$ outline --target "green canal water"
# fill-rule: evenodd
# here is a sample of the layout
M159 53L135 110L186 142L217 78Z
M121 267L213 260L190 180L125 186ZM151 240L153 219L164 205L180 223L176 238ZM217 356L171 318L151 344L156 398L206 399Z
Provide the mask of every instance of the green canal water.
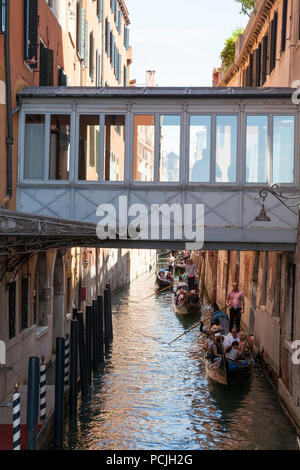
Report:
M206 378L201 345L202 340L198 327L185 335L170 347L168 343L199 320L194 317L181 318L173 313L171 292L162 293L143 301L141 300L154 292L154 276L147 275L132 283L130 287L112 298L114 338L110 353L102 371L95 375L89 398L79 399L77 419L70 421L68 417L65 422L64 445L66 449L90 450L154 450L205 450L248 449L281 450L296 449L296 432L281 407L276 393L259 365L254 365L251 379L245 383L227 388L211 382Z

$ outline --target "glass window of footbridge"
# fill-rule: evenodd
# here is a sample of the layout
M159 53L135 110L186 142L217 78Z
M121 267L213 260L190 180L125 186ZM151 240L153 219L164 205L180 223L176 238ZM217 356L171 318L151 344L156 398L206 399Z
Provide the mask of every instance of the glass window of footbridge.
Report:
M155 142L154 138L155 134L155 119L154 115L134 115L134 150L133 173L133 181L148 181L153 182L154 178L154 146Z
M70 115L51 115L50 134L50 142L49 165L49 180L69 180L70 162Z
M104 180L109 181L124 181L125 153L125 115L106 115L105 118L104 147Z
M267 175L268 153L267 149L268 145L268 116L247 116L247 127L246 160L246 182L257 183L262 183L267 182Z
M181 121L181 117L178 115L160 115L160 140L159 163L159 182L179 182L180 155L180 143Z
M236 182L237 144L237 131L238 117L233 115L221 116L216 116L216 165L215 169L216 173L216 182L228 183L232 183Z
M294 180L294 136L295 120L294 116L273 116L273 147L272 176L273 183L292 183Z
M78 154L78 180L89 181L98 181L99 169L99 134L100 130L99 115L80 115L79 122L79 131Z
M27 114L25 120L25 140L24 144L25 148L24 167L24 179L37 180L35 179L44 180L44 149L45 127L45 115L33 114Z
M200 116L192 115L190 118L189 157L189 182L210 182L210 177L211 133L211 116Z

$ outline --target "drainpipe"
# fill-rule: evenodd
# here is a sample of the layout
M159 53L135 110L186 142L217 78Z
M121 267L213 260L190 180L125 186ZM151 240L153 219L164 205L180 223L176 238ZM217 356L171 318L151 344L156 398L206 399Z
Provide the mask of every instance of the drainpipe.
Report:
M6 82L7 124L7 136L6 140L7 160L7 194L5 199L5 203L12 198L12 155L13 137L12 114L11 82L10 55L10 0L6 0L5 17L5 66Z

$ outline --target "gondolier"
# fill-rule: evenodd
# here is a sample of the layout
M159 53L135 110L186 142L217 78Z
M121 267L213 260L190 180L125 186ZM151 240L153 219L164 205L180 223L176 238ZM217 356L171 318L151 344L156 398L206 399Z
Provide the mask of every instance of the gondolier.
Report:
M233 289L227 293L226 306L230 307L230 318L229 331L231 331L235 323L237 331L240 332L240 325L241 315L244 310L244 293L239 290L237 282L232 283Z
M197 272L197 268L195 264L193 262L191 258L190 258L187 265L186 266L186 273L189 286L190 290L194 290L195 288L195 279Z

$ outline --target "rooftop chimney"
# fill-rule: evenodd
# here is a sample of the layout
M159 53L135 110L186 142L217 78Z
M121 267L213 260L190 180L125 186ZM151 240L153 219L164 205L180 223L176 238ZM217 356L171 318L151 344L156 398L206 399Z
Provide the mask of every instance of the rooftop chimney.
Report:
M147 72L146 70L146 86L149 87L154 87L155 85L155 74L156 72L152 70L148 70Z

